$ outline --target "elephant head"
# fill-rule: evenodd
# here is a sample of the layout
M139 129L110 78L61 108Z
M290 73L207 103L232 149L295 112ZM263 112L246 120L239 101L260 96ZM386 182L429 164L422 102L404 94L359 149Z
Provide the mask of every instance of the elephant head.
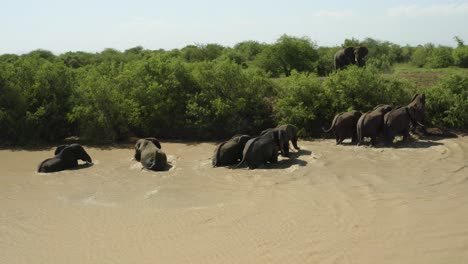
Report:
M419 94L419 93L414 95L410 103L407 107L409 108L409 112L414 121L414 126L419 125L424 128L424 125L421 124L424 122L425 114L425 94L423 93Z
M72 144L64 148L60 153L60 155L64 158L68 158L77 160L78 159L79 159L88 163L92 163L92 159L91 158L81 145L77 144Z
M364 58L368 53L368 49L365 47L361 46L361 47L354 48L353 53L354 51L355 63L360 67L364 66Z

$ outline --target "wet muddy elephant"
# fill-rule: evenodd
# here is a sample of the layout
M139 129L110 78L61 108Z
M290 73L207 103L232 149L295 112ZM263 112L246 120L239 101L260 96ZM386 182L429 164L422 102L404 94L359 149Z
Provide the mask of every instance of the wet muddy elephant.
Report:
M285 157L289 157L289 148L290 148L289 144L290 140L293 146L296 150L300 150L300 149L297 144L298 139L297 134L297 130L298 130L296 126L289 124L285 124L283 125L278 125L278 126L274 128L270 128L262 131L260 135L263 135L269 132L270 132L274 133L278 143L278 147L281 152L281 155Z
M225 166L230 165L238 164L241 159L242 161L242 155L244 147L247 141L252 138L248 135L235 135L230 139L218 145L215 150L212 159L212 163L213 167Z
M268 131L262 135L252 139L248 140L244 148L243 153L243 160L235 167L238 167L245 163L250 169L254 169L268 162L273 163L278 163L278 144L279 146L278 139L279 141L278 135L284 134L284 131L279 131L277 134L272 131Z
M384 118L384 129L385 141L387 145L393 143L395 136L399 135L403 135L403 141L409 138L409 132L417 126L421 126L425 131L425 128L423 124L425 115L425 97L424 93L420 94L413 96L411 103L406 106L400 107L387 113Z
M363 114L359 119L357 125L357 136L358 146L362 143L365 137L371 137L371 145L375 146L376 142L376 138L383 134L383 130L384 118L385 114L392 110L392 107L389 105L379 105L375 107L373 111L367 112Z
M146 138L140 139L136 142L135 147L135 152L134 156L135 160L140 161L142 146L147 141L151 141L157 148L162 149L161 145L159 140L153 137L150 137Z
M325 130L323 127L322 129L326 133L333 131L336 139L336 144L341 144L344 139L351 138L353 143L355 143L357 139L357 123L362 114L360 111L351 110L353 111L340 113L335 116L329 129Z
M159 148L157 146L154 141L155 140L149 139L142 139L138 140L135 146L135 160L140 161L144 168L151 170L157 171L161 171L166 169L168 165L167 162L167 157L165 153ZM157 142L160 147L159 141Z
M88 153L84 149L81 145L77 144L71 144L69 145L62 145L58 147L55 151L55 156L51 158L47 159L40 163L38 167L38 172L55 172L64 170L74 168L78 166L78 160L84 161L92 165L92 160Z

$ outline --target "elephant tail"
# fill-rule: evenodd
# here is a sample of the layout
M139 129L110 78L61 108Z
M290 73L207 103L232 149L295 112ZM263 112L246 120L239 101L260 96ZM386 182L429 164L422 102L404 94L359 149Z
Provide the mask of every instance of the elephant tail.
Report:
M336 122L338 118L341 114L339 114L335 115L335 116L329 129L326 130L326 129L322 127L323 132L327 133L333 130L335 126Z
M219 166L220 164L220 153L222 146L227 142L223 142L221 143L216 147L214 156L212 160L212 166L215 167Z
M246 144L244 148L243 153L242 160L233 168L237 168L239 167L245 162L251 151L255 142L260 139L260 137L256 137L256 138L249 140Z

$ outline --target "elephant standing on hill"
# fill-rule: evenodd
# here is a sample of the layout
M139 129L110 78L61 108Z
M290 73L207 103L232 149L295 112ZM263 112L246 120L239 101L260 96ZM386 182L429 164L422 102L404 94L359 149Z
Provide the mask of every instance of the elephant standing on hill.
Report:
M154 138L148 138L144 139L139 139L135 146L135 160L140 161L144 168L157 171L161 171L166 169L167 165L167 155L157 146L161 147L161 146L158 140Z
M345 138L352 138L352 142L355 143L357 139L357 123L362 114L360 111L352 110L352 111L340 113L335 116L329 129L327 130L321 129L326 133L333 131L335 135L336 140L336 144L341 144Z
M364 66L365 63L364 58L368 53L368 49L365 47L356 47L358 48L350 47L346 47L348 48L343 48L339 50L335 53L334 59L335 65L335 70L342 69L343 69L348 65L352 64L356 64L360 67Z
M274 128L270 128L262 131L260 135L263 135L269 132L276 133L275 137L278 138L278 147L281 152L282 156L287 157L289 157L289 142L290 140L293 146L296 150L300 150L300 149L297 144L298 139L297 136L297 130L298 130L296 126L289 124L285 124L283 125L278 125L278 126Z
M409 137L409 132L415 129L418 125L425 129L423 124L425 116L425 93L414 95L410 103L406 106L401 107L387 113L384 118L384 131L386 142L386 144L391 144L393 141L396 135L403 135L403 142Z
M223 142L217 146L214 152L212 159L212 163L213 167L216 167L236 164L242 159L242 155L244 147L247 141L252 138L248 135L236 135L227 141Z
M357 123L357 136L358 146L362 143L365 137L371 137L371 145L374 146L376 142L376 138L383 133L383 128L384 118L385 114L391 111L392 107L389 105L377 105L373 111L362 114Z
M69 145L60 145L55 151L55 157L47 159L42 162L41 163L38 168L38 172L55 172L64 170L74 168L78 166L78 159L86 162L92 165L92 160L91 158L81 145L77 144L73 144Z

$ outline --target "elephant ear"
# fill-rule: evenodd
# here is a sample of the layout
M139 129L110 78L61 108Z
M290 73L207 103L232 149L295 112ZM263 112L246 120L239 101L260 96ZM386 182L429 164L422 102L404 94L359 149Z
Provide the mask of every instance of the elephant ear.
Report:
M64 145L59 145L56 149L54 153L54 155L56 155L60 153L60 151L61 153L63 149L69 146L70 145L66 145L66 144Z
M146 138L146 140L148 140L152 142L156 147L160 149L162 148L159 140L155 138Z
M368 53L368 49L366 47L362 46L357 48L356 48L355 52L356 50L356 52L359 56L361 58L365 57Z

